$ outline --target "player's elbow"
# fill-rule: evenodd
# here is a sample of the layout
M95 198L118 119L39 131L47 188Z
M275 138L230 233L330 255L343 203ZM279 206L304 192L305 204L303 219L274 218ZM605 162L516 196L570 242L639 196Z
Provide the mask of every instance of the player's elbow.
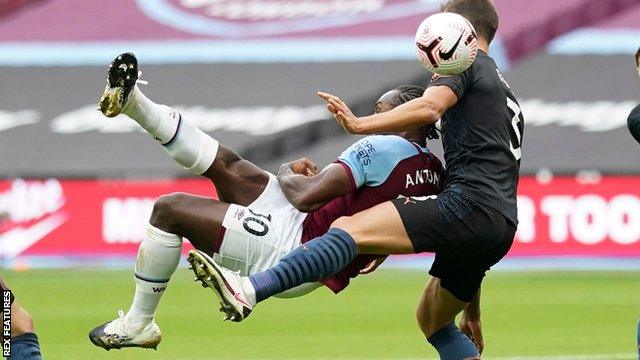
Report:
M429 125L434 124L440 119L443 113L439 111L436 109L429 109L424 112L424 113L421 118L422 119L418 125L421 126L425 126Z
M440 106L436 103L425 98L421 98L419 106L416 107L416 115L413 117L417 120L415 125L421 126L426 125L434 124L439 120L446 110L443 106Z
M446 110L446 108L435 103L430 103L424 109L425 113L423 117L424 120L423 125L428 125L436 123L442 116Z

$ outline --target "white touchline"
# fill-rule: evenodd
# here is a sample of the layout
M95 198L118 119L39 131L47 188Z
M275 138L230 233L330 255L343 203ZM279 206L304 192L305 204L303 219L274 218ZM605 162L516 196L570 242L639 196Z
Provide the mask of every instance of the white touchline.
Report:
M523 356L489 357L482 357L483 360L637 360L637 354L629 353L620 353L618 354L578 354L556 355L545 355L539 356L531 355ZM424 359L402 358L381 358L381 360L438 360L433 358ZM364 358L357 358L338 358L338 360L364 360ZM262 360L269 360L268 357Z
M637 354L629 353L620 353L618 354L578 354L556 355L550 355L536 356L532 355L522 356L492 357L482 357L483 360L637 360ZM379 358L382 360L437 360L439 359L429 358L425 359L423 358ZM351 358L329 358L332 360L365 360L365 358L349 357ZM272 360L275 358L257 358L257 360ZM203 358L195 360L207 360ZM292 360L298 360L295 358L289 358ZM321 360L325 358L317 358ZM181 360L188 360L186 359L178 359Z
M535 356L523 356L501 357L493 357L483 358L483 360L633 360L637 358L637 354L627 353L628 354L621 353L623 354L600 354L586 355L588 354L581 355L577 354L565 355L557 355Z

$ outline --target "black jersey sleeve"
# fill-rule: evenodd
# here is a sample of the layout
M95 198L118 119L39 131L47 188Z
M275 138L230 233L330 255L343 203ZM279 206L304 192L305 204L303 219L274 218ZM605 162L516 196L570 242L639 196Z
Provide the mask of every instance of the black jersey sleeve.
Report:
M629 130L634 138L640 143L640 105L637 105L632 111L629 116L627 121Z
M471 80L472 76L472 66L464 72L460 74L451 76L441 76L436 78L429 83L427 87L440 86L446 86L450 88L456 95L460 100L465 93L472 82Z

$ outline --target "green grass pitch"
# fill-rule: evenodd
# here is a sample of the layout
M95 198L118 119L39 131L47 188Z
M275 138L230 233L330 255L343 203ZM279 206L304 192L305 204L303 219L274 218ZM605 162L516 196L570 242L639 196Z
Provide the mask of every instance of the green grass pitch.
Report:
M244 323L223 323L213 294L193 281L190 271L181 268L175 275L160 306L158 320L164 338L157 351L136 349L113 350L109 352L93 346L86 336L91 328L115 317L118 309L128 309L134 288L131 272L79 270L36 270L24 272L3 272L19 301L33 315L45 359L370 359L434 359L438 356L428 345L417 328L414 316L416 303L428 276L425 272L402 270L381 270L372 275L360 277L338 297L323 288L301 299L275 300L262 303ZM640 309L640 274L631 272L498 272L488 274L483 287L483 322L486 346L485 359L521 356L580 354L630 354L614 358L630 358L635 351L635 332Z

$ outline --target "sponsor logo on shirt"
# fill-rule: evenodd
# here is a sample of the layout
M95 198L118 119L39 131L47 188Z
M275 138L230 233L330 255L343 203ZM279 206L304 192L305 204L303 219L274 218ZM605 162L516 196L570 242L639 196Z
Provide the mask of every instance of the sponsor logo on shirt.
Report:
M357 160L364 166L370 165L372 161L371 156L376 150L372 143L366 139L355 144L356 156Z

